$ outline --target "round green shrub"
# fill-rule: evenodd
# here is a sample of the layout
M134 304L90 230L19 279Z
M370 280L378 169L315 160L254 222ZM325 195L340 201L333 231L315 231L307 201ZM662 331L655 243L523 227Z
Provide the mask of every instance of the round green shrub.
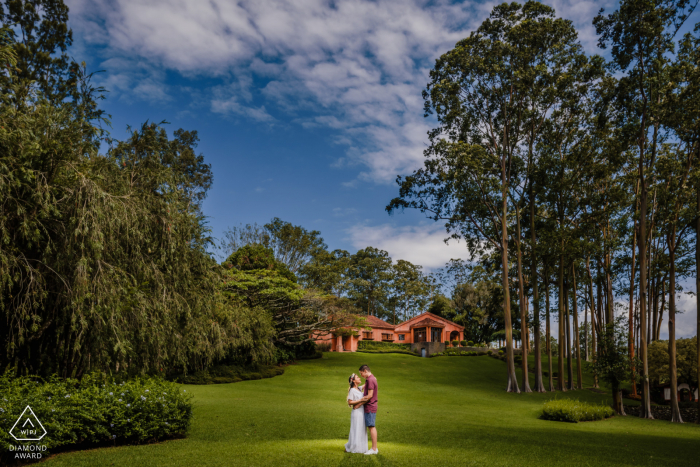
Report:
M461 342L460 340L460 344L461 346L465 346L467 345L467 341L463 340Z
M455 340L453 340L452 343L452 345L456 347L458 345L459 341Z
M493 353L493 352L492 350L488 350L487 353L490 357Z
M612 408L606 405L593 404L570 399L556 399L545 402L542 414L540 418L547 420L562 421L576 423L580 421L592 421L605 419L613 416L614 412Z
M192 396L177 384L158 378L137 378L118 383L99 374L90 374L79 380L53 377L45 381L37 381L28 377L12 377L0 374L0 452L7 452L10 444L32 444L32 442L16 442L8 432L28 404L47 431L41 442L49 451L79 443L84 446L106 442L148 442L185 434L189 427L192 415Z

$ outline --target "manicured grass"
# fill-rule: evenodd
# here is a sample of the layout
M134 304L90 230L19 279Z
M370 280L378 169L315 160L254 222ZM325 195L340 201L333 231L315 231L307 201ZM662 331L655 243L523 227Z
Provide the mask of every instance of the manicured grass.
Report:
M641 420L635 417L616 417L603 421L572 424L538 419L545 401L557 397L570 397L589 402L600 402L610 397L585 390L564 394L505 394L505 363L489 357L448 357L424 359L398 354L347 354L325 353L323 359L307 361L288 367L283 375L271 379L207 386L188 386L187 391L195 394L194 422L188 438L151 445L104 448L58 455L47 462L49 466L346 466L374 465L395 466L506 466L697 465L700 442L700 427L691 424L674 425L669 422ZM363 363L368 363L379 381L379 412L377 418L380 456L369 456L343 453L343 446L347 439L350 414L344 403L348 377Z

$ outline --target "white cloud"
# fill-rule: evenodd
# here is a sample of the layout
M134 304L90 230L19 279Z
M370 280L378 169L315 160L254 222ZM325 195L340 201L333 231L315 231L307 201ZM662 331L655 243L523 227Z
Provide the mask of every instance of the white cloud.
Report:
M464 2L460 4L445 0L211 0L69 0L72 26L83 42L105 46L103 53L127 62L148 63L153 69L149 76L129 74L121 66L119 79L108 80L106 86L115 92L135 88L134 96L154 100L165 100L168 93L148 80L164 80L163 69L175 70L188 77L218 77L231 87L212 89L211 110L250 118L263 123L273 122L274 109L294 114L302 109L311 112L296 121L307 127L320 125L341 132L340 142L347 145L347 159L367 168L360 173L360 179L384 183L393 181L397 174L409 172L421 165L429 126L423 117L421 92L428 80L428 72L437 58L486 18L495 3ZM571 18L582 33L582 40L587 50L595 50L595 36L591 21L598 9L612 2L556 1L551 2L562 16ZM265 105L251 105L253 76L264 77L268 83L259 91Z
M423 266L426 272L442 267L451 259L461 258L467 260L469 256L464 242L459 242L452 240L445 244L444 239L448 236L443 228L437 225L425 225L405 227L398 227L388 224L376 226L357 226L349 229L350 241L355 248L360 249L370 246L387 251L394 261L401 259Z

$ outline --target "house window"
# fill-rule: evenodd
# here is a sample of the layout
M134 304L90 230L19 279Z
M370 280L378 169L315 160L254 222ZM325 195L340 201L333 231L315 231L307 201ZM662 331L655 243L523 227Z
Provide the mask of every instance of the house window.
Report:
M368 340L366 339L372 340L373 338L373 333L370 331L364 331L363 334L363 339Z
M403 334L399 334L398 336L398 340L400 341L404 341L405 339L405 335Z
M393 335L390 333L382 333L382 340L385 341L393 341Z

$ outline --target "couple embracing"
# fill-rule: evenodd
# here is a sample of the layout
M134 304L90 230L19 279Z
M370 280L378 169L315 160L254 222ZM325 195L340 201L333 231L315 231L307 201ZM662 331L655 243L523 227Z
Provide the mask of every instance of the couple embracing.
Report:
M368 365L362 365L359 370L360 375L366 380L363 386L360 377L353 373L349 379L349 388L347 402L352 409L349 439L345 446L345 451L351 453L363 453L367 455L378 454L377 443L377 431L375 425L376 420L378 387L376 378L372 374ZM368 450L368 431L369 431L372 443L372 448Z

